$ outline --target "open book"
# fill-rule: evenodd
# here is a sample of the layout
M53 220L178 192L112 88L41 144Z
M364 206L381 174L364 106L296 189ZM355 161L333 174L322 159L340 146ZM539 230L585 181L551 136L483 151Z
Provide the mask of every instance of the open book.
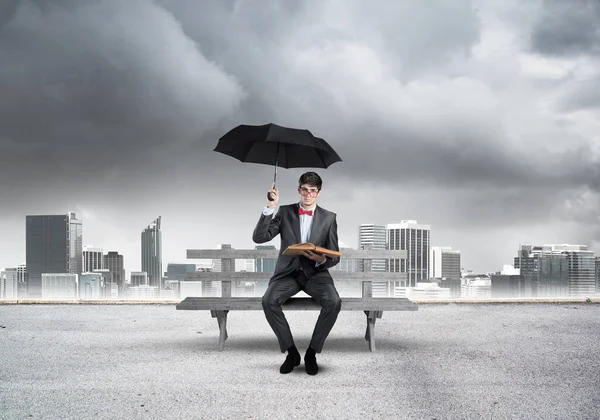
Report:
M340 252L328 249L323 247L317 246L309 242L305 243L301 243L288 246L282 254L285 255L297 255L302 253L302 251L309 250L319 254L322 254L328 257L339 257L343 254Z

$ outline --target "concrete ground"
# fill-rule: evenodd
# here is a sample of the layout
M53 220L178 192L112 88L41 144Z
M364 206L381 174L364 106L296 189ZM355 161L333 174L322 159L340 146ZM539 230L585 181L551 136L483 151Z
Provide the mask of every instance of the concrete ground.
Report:
M377 322L377 352L371 353L363 336L366 323L363 312L342 312L322 354L317 356L321 371L315 378L304 373L303 364L288 376L277 371L284 359L262 312L229 312L229 336L224 353L217 350L218 325L207 311L176 311L172 305L0 305L0 415L1 419L40 418L52 419L125 418L175 419L323 418L328 419L600 419L600 305L583 303L539 304L476 304L420 305L418 312L385 312ZM295 312L287 314L301 352L307 347L318 312Z

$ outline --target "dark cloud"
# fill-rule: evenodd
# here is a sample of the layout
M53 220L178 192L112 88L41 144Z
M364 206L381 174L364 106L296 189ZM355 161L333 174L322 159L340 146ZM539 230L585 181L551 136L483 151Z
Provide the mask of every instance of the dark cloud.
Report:
M542 13L531 37L531 44L533 49L543 54L562 56L593 55L600 53L600 3L596 0L572 0L568 1L558 0L544 0Z
M54 167L55 182L63 175L82 180L84 184L113 169L117 170L156 165L168 150L182 142L193 142L205 131L233 112L245 95L237 80L204 57L193 40L187 37L172 14L148 1L125 2L106 0L99 2L21 2L11 19L4 23L0 44L3 65L0 69L0 91L1 163L5 171L10 172L14 165L27 165L29 180L47 181L48 168Z

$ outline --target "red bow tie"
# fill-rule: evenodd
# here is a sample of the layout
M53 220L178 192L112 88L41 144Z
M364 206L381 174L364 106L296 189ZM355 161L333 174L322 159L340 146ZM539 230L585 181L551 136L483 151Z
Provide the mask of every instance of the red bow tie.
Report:
M301 207L299 207L298 210L298 214L300 215L307 214L308 216L312 216L313 214L313 210L305 210Z

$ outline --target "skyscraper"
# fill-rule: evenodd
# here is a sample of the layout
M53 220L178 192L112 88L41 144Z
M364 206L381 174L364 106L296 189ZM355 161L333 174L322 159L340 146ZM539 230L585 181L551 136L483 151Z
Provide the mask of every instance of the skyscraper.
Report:
M111 274L112 281L116 283L120 294L123 291L125 286L125 276L124 261L124 257L115 251L110 251L103 256L103 268L108 269Z
M162 242L161 221L161 217L160 216L156 219L141 232L141 263L142 271L147 273L148 277L148 282L150 286L158 287L162 290Z
M461 252L457 250L452 250L452 247L431 247L430 256L430 278L444 278L458 280L460 281L461 275Z
M461 252L450 247L431 247L430 256L430 272L429 277L438 282L440 287L445 288L450 288L450 297L460 297L461 285Z
M99 248L95 248L92 246L83 246L83 265L82 272L89 273L93 272L94 270L103 269L103 250Z
M387 224L387 235L388 245L390 250L407 250L407 259L396 259L390 260L389 272L396 272L407 273L407 287L416 287L416 283L429 280L430 237L431 225L419 224L414 220L403 220L398 224Z
M359 240L358 249L361 250L371 249L376 250L383 250L387 249L386 240L386 235L385 226L372 224L361 224L359 228ZM388 268L388 264L386 259L375 259L371 260L357 260L357 270L361 272L386 272ZM372 297L388 297L393 296L393 283L383 282L372 282Z
M526 284L530 285L532 297L543 297L584 296L595 293L596 287L596 259L593 252L585 245L555 244L545 245L519 245L518 256L514 258L515 268L520 268L520 273Z
M28 298L42 298L42 273L61 273L82 274L82 222L76 218L74 213L69 213L65 215L42 215L26 216L26 265L28 281Z
M358 249L361 250L367 249L382 250L386 250L386 229L384 225L368 224L361 224L359 228L359 240ZM387 272L387 259L378 260L364 261L360 260L358 261L357 270L363 272Z

